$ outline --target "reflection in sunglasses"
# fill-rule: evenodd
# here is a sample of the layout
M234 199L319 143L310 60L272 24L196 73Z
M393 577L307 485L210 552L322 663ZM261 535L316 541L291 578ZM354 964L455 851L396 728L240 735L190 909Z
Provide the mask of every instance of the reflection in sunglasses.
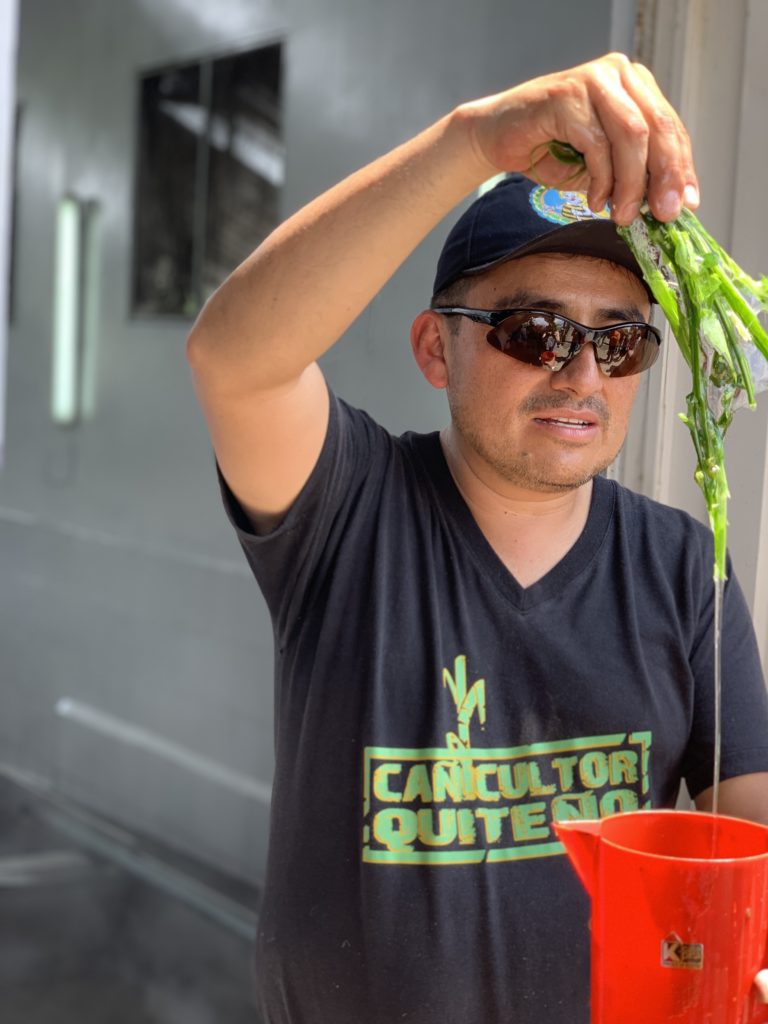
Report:
M602 371L608 376L622 376L637 373L651 365L655 359L658 349L656 336L648 325L620 325L610 328L589 328L554 314L521 310L503 319L488 335L488 341L502 352L524 362L557 371L572 361L587 343L594 346L595 358Z

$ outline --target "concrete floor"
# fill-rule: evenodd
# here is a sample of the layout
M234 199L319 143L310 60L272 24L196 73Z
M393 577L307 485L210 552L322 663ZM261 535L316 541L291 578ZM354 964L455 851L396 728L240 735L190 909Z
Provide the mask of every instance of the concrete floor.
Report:
M0 782L0 1019L3 1024L260 1024L252 991L251 942L245 937L104 854L95 852L61 827L61 808L52 816L31 797L12 786ZM215 893L214 880L203 868L193 877L191 865L170 859L170 879L189 879L199 892ZM257 894L222 880L224 907L236 907ZM149 849L151 864L162 864L157 847Z

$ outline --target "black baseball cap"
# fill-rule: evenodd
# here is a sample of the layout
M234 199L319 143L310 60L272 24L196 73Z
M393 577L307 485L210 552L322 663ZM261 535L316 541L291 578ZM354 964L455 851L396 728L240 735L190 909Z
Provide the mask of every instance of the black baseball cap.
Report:
M588 207L586 194L538 184L519 173L509 175L474 201L458 220L447 237L438 262L433 292L435 296L464 275L477 274L510 259L536 253L558 252L580 254L605 259L624 267L636 274L644 284L652 302L655 301L643 279L642 272L630 249L619 235L607 207L596 214Z

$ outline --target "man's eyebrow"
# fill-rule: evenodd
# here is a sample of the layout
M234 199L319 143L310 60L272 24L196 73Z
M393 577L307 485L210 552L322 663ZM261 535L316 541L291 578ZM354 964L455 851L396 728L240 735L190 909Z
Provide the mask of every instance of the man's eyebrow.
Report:
M524 290L519 291L502 296L494 302L494 308L499 309L522 308L531 308L550 309L557 312L564 308L564 304L550 297Z
M646 323L647 319L640 309L632 304L626 306L601 308L596 311L596 315L602 320L618 322Z
M529 308L562 313L567 316L566 304L548 295L524 290L520 290L501 297L494 302L494 308L498 310L502 309ZM619 323L620 322L646 322L646 318L642 312L636 305L630 303L626 305L620 305L600 308L595 311L595 316L598 321Z

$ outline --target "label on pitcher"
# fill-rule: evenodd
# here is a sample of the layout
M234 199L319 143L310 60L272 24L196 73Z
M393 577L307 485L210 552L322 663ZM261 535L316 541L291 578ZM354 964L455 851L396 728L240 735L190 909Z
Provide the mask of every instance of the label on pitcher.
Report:
M684 943L675 933L671 933L661 942L661 966L678 969L699 970L703 969L704 949L703 944L691 943Z

